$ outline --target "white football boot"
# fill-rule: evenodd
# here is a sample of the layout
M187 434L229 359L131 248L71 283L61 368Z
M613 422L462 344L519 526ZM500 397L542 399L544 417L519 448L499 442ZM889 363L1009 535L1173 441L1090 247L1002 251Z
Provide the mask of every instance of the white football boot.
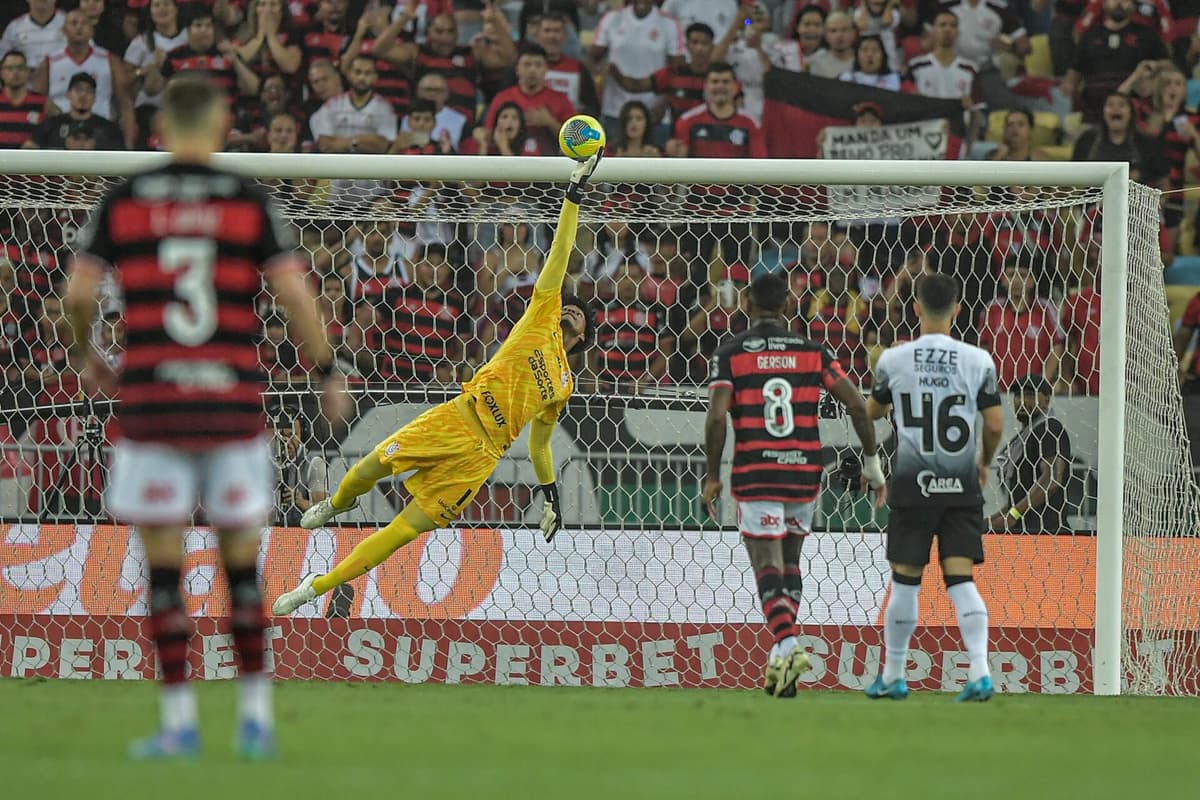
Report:
M336 516L340 514L358 507L359 502L357 497L349 507L339 509L332 506L331 498L326 498L313 505L304 513L301 520L301 527L307 529L314 529L324 525Z
M272 613L276 616L282 616L290 614L301 606L313 601L317 596L312 586L318 573L308 573L296 588L279 596L272 605Z

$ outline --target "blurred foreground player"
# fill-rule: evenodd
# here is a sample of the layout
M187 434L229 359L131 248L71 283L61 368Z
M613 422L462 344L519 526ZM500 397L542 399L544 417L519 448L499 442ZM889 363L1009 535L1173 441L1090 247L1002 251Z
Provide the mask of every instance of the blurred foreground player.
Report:
M193 756L199 749L195 694L186 680L191 626L180 591L183 536L198 503L217 534L230 589L233 640L240 664L238 750L246 758L267 758L275 752L270 680L264 672L264 616L256 566L260 534L274 503L274 471L266 438L256 342L260 325L253 303L265 277L325 380L326 411L345 400L331 372L333 356L306 280L307 266L293 252L292 234L271 209L265 195L244 178L209 167L210 156L222 147L230 121L223 96L202 77L180 76L164 90L160 132L173 155L169 165L133 176L105 198L80 236L65 299L74 335L71 359L90 388L120 388L119 422L124 436L115 446L108 506L117 519L137 526L150 566L149 625L163 680L161 730L130 747L134 758ZM119 379L89 342L98 284L110 269L117 276L126 302L127 350Z
M367 537L327 574L305 576L296 589L280 595L271 607L275 615L288 614L319 596L368 572L421 534L452 523L469 504L526 424L530 424L529 455L544 498L540 527L548 543L562 526L562 516L549 441L558 417L575 388L568 357L582 350L594 334L595 320L584 301L561 292L576 233L582 191L604 151L575 167L563 201L554 240L526 311L495 355L466 383L460 396L426 411L385 440L349 470L332 496L305 511L301 525L308 529L320 527L339 514L358 506L358 499L383 478L415 469L405 484L414 499L391 523Z
M863 480L877 491L877 505L882 505L884 482L873 424L869 421L862 393L849 379L831 351L823 345L790 332L782 316L787 303L788 283L778 275L765 275L749 285L751 327L717 349L712 358L709 408L704 429L708 471L702 495L712 517L717 518L715 503L723 490L719 470L726 439L726 416L731 416L735 437L731 492L737 503L738 526L748 552L766 621L774 640L765 674L764 689L775 697L794 697L798 678L809 666L809 657L798 642L802 579L800 555L804 539L810 532L823 472L817 405L823 388L846 408L864 450Z
M995 361L987 351L951 338L951 328L960 311L958 282L950 275L934 273L921 276L916 283L916 312L920 319L920 338L885 350L877 363L867 411L873 420L892 414L898 441L888 493L887 556L894 574L884 618L885 663L881 674L864 691L869 698L904 699L908 694L905 672L911 638L918 622L918 591L934 537L938 538L938 554L947 591L955 607L960 630L969 660L968 682L956 699L960 701L987 701L995 694L987 661L988 610L973 580L973 565L984 562L982 492L1004 428ZM978 417L982 417L982 450L976 447Z

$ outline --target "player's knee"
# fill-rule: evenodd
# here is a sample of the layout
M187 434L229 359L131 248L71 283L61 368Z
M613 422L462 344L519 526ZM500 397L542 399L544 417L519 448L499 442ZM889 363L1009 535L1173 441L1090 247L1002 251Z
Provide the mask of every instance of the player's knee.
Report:
M922 579L922 574L912 575L906 574L893 570L892 577L894 582L901 585L916 586L920 586Z
M950 575L944 575L944 583L946 588L949 589L956 585L973 582L973 574L960 574Z

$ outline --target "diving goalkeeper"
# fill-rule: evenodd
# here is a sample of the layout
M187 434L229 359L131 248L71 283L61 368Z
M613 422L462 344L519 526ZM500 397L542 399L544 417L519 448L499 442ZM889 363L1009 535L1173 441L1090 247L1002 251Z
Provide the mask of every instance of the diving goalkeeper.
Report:
M554 240L528 307L497 353L468 381L459 397L428 410L386 439L350 469L332 496L307 509L300 524L307 529L319 528L337 515L358 506L358 497L368 492L379 479L416 469L405 484L414 499L391 522L362 541L326 575L306 575L297 587L274 600L273 614L285 615L323 594L368 572L421 534L452 523L474 497L526 424L531 424L529 455L544 498L540 528L548 543L561 527L561 509L553 468L550 440L553 428L575 386L567 357L583 349L594 334L595 320L585 303L575 296L561 294L570 252L575 242L581 193L602 155L602 151L575 168L562 205Z

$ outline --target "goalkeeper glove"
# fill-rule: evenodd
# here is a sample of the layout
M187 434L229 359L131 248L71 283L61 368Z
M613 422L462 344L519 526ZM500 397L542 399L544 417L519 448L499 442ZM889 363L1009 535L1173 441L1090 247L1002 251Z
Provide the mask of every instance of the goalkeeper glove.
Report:
M603 157L603 147L598 152L586 160L578 164L572 173L570 182L566 191L566 198L577 205L581 202L583 189Z
M547 543L551 542L557 532L561 529L562 521L562 515L558 491L556 483L549 483L540 486L544 499L541 521L539 526Z
M862 470L862 474L868 483L871 489L877 490L883 487L886 482L882 469L880 455L874 454L865 457L863 461Z

